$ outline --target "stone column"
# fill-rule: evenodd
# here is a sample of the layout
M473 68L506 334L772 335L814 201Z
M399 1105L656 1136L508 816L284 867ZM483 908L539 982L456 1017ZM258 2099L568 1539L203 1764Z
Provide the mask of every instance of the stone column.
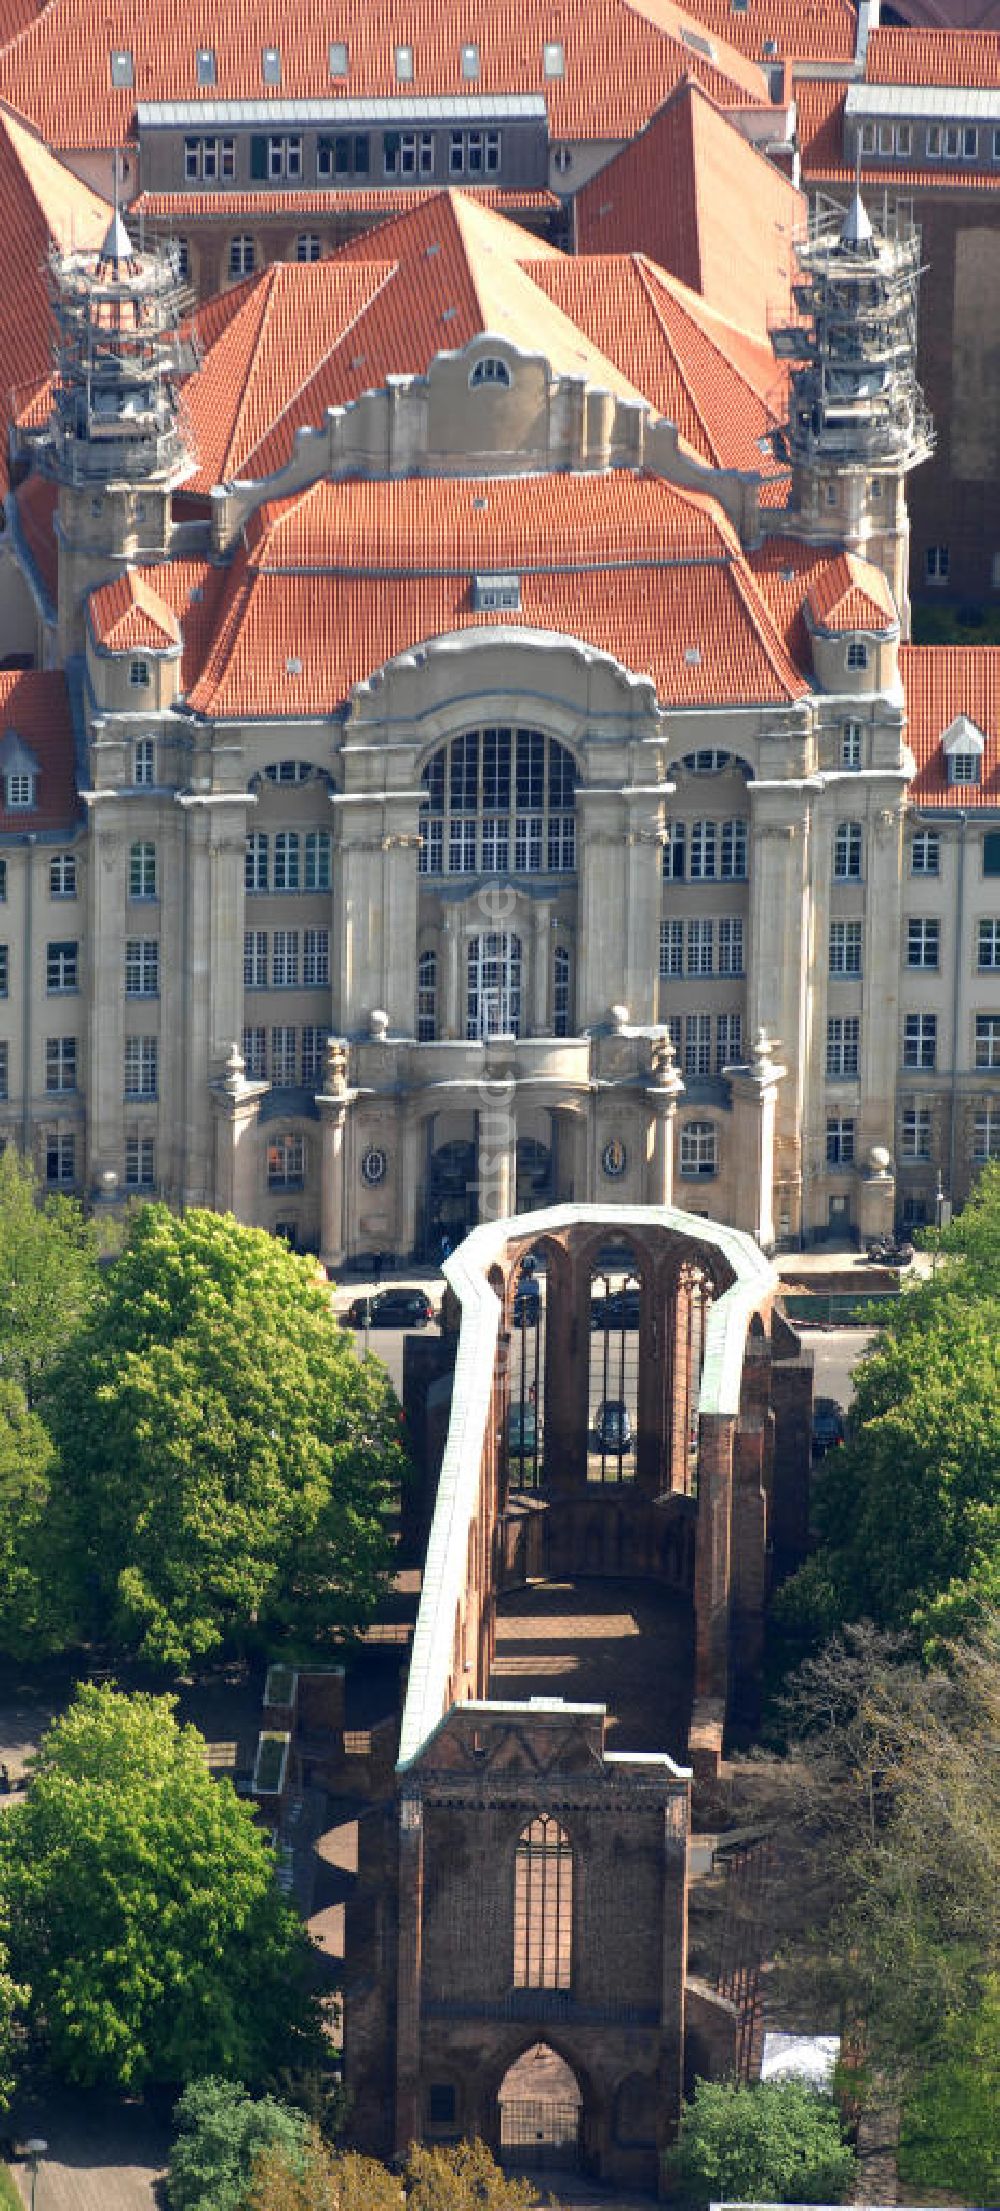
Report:
M647 1172L647 1202L653 1205L668 1207L673 1205L674 1127L677 1102L685 1086L676 1068L674 1046L668 1034L655 1036L651 1052L651 1079L646 1088L646 1097L651 1113L650 1141Z
M323 1090L315 1098L321 1122L321 1148L320 1259L327 1269L339 1266L345 1256L346 1242L345 1202L345 1165L344 1154L347 1111L356 1094L347 1087L347 1047L342 1039L330 1037L327 1041L324 1064Z
M440 1032L443 1039L457 1039L461 1034L460 958L461 946L458 917L456 913L445 908L441 924L441 956L442 968L441 991L441 1017Z
M480 1221L502 1220L514 1213L516 1200L516 1144L515 1083L512 1077L488 1077L481 1088L484 1101L477 1116L477 1180Z
M778 1223L781 1233L799 1237L802 1224L802 1132L808 1064L808 1009L812 963L808 931L809 793L816 787L807 783L756 782L750 785L754 860L752 873L747 1004L749 1034L762 1030L783 1037L789 1070L775 1123L774 1150L778 1214L787 1219L787 1229Z
M244 1061L237 1041L230 1046L225 1075L210 1086L215 1125L214 1205L219 1211L230 1212L244 1225L253 1225L257 1214L257 1159L254 1138L258 1124L260 1103L268 1088L267 1082L246 1080Z
M533 912L532 972L531 979L531 1034L544 1035L551 1033L551 984L552 962L551 935L551 903L542 899L535 906Z
M733 1182L733 1224L754 1235L764 1250L772 1250L775 1239L774 1198L775 1127L777 1088L787 1069L775 1062L771 1054L778 1048L762 1027L754 1039L749 1067L727 1071L733 1099L732 1138L736 1154Z

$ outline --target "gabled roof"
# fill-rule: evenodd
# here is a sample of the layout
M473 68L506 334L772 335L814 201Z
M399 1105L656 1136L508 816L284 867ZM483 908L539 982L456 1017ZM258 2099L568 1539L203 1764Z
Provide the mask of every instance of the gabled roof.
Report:
M96 18L91 0L53 0L0 60L0 94L25 114L53 146L119 146L132 135L137 104L168 100L267 101L260 57L264 48L278 47L282 80L270 97L293 99L458 96L471 90L462 73L461 48L475 43L479 56L478 94L544 94L554 139L624 139L640 128L687 71L726 104L765 104L767 94L761 70L720 37L709 39L695 17L667 0L563 0L555 14L548 0L464 0L453 9L437 0L410 0L406 13L393 16L363 0L342 0L334 21L326 11L247 0L119 0L112 16ZM111 47L131 53L133 82L127 89L111 86ZM349 79L330 79L329 47L332 35L349 46ZM197 84L196 52L207 47L215 54L215 84L208 89ZM412 48L413 78L401 86L394 71L397 41ZM553 39L563 47L563 74L545 76L542 50Z
M7 430L12 389L36 386L49 375L53 330L44 268L51 239L62 248L98 246L106 233L110 206L57 160L22 121L0 108L0 206L3 210L4 279L0 297L0 493L7 487Z
M908 716L907 739L916 759L917 773L909 794L916 805L1000 810L1000 647L956 646L903 646L899 658ZM985 737L979 784L949 787L943 738L960 714L966 716Z
M0 672L0 735L14 734L27 748L37 766L36 804L29 812L19 809L12 812L5 806L6 787L0 782L0 834L13 833L23 837L25 831L71 830L81 814L75 779L74 738L68 691L63 674L51 672Z
M48 600L55 607L58 582L58 550L53 527L58 498L58 487L51 479L32 473L19 485L15 495L18 527L23 545Z
M1000 36L997 32L881 26L870 33L867 50L865 76L868 84L897 84L959 88L983 88L1000 86Z
M145 572L148 581L178 612L184 632L182 682L191 708L210 717L233 719L336 712L354 687L395 656L440 637L497 625L498 616L473 606L474 574L512 571L520 577L520 608L498 617L504 629L560 634L611 655L633 673L649 675L661 700L692 705L787 702L808 688L787 652L726 518L714 502L644 475L618 469L604 476L561 474L517 478L320 482L301 495L256 511L230 569L177 563ZM103 597L91 601L91 620L99 636Z
M181 644L181 633L176 614L154 586L149 574L129 567L123 574L94 593L89 604L89 615L93 637L107 653L123 653L140 649L157 652L174 652Z
M577 251L590 254L639 251L673 273L733 322L761 333L791 310L792 238L806 220L805 202L789 180L749 143L698 85L686 80L641 134L582 187L574 202Z
M815 627L838 633L853 628L883 630L894 625L898 619L887 583L881 571L834 546L814 548L795 539L775 535L747 555L748 563L791 656L801 668L811 667L812 646L806 621L807 605Z
M731 0L691 0L699 20L718 37L726 38L751 59L771 64L775 61L851 64L854 57L857 35L857 16L849 0L745 0L737 10Z
M809 613L816 628L831 633L866 631L884 632L898 626L898 613L886 579L879 569L852 554L843 552L811 573L807 593Z

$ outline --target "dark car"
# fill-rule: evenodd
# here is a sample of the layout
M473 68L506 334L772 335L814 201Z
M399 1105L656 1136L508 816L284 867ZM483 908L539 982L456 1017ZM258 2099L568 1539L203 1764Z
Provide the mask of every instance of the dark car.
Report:
M513 1325L535 1327L539 1324L541 1310L541 1299L537 1283L530 1279L520 1283L515 1295L513 1310Z
M632 1427L628 1409L624 1402L619 1400L605 1400L599 1404L595 1418L594 1432L599 1450L621 1457L632 1449Z
M591 1311L591 1326L593 1330L601 1331L638 1329L640 1322L640 1291L638 1286L615 1291L592 1300Z
M903 1268L910 1265L914 1257L914 1246L904 1238L884 1237L871 1240L866 1244L866 1255L869 1261L887 1266Z
M374 1328L422 1328L430 1324L435 1318L433 1305L424 1291L414 1288L394 1287L369 1296L360 1296L353 1301L344 1317L344 1325L357 1329L367 1326Z
M822 1396L815 1398L813 1412L812 1447L814 1457L822 1457L829 1450L843 1443L846 1432L846 1423L843 1409L837 1401L831 1397Z

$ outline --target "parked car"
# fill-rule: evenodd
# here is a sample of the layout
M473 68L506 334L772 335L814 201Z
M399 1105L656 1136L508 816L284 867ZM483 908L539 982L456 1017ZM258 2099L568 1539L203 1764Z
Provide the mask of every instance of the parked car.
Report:
M908 1266L914 1259L914 1246L904 1238L884 1237L870 1240L866 1245L866 1257L874 1263L902 1268Z
M394 1287L368 1296L361 1296L352 1301L343 1318L343 1324L352 1328L424 1328L435 1319L434 1308L426 1292L415 1288Z
M508 1454L512 1457L532 1457L537 1454L539 1442L536 1408L533 1402L520 1400L509 1404L507 1419L507 1442Z
M632 1449L633 1437L630 1415L626 1404L619 1400L605 1400L599 1404L595 1418L594 1432L599 1449L617 1456L623 1455Z
M813 1457L820 1458L829 1450L843 1443L846 1432L845 1414L840 1404L833 1397L819 1396L814 1401L813 1414L812 1443Z
M521 1281L516 1292L513 1307L513 1322L515 1326L538 1327L541 1314L541 1301L539 1288L534 1280L529 1279Z
M614 1291L593 1299L591 1306L591 1326L593 1330L601 1331L638 1329L640 1322L640 1292L637 1286Z

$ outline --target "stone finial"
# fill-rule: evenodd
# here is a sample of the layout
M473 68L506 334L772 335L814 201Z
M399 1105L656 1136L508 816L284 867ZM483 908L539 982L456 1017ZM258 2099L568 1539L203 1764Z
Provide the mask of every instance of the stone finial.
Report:
M372 1009L369 1017L370 1035L373 1042L382 1043L387 1041L389 1026L389 1015L384 1009Z
M651 1048L651 1072L655 1083L661 1087L670 1087L677 1081L676 1053L673 1041L668 1031L662 1031L653 1038Z
M223 1078L223 1087L227 1095L233 1098L240 1097L245 1081L245 1061L238 1042L234 1039L230 1046Z
M116 1170L108 1168L102 1171L99 1178L99 1196L102 1203L113 1204L118 1197L119 1179Z
M869 1172L872 1179L885 1180L891 1177L891 1155L887 1147L880 1145L873 1145L869 1151Z
M342 1038L331 1036L326 1041L324 1060L324 1095L343 1098L347 1091L347 1046Z
M775 1053L780 1047L777 1039L769 1037L766 1026L762 1024L758 1029L754 1038L751 1050L751 1070L758 1079L764 1079L775 1072Z
M628 1006L621 1004L616 1004L611 1007L611 1016L615 1033L620 1035L625 1033L629 1025L630 1017L630 1010Z

